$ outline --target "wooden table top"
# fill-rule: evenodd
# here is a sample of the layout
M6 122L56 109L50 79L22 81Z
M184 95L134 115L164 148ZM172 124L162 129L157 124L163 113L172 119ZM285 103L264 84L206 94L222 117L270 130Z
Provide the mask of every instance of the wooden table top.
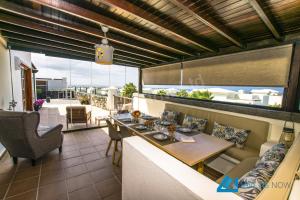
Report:
M111 116L111 118L121 125L125 126L135 134L145 139L154 145L168 153L176 158L181 161L190 166L193 166L204 161L209 158L224 151L234 145L234 143L206 134L202 133L193 136L191 137L196 141L192 143L182 142L180 141L175 143L162 146L153 138L147 137L144 135L158 131L151 131L142 133L138 131L131 126L134 124L129 124L125 123L120 120L119 116ZM130 115L122 114L122 118L130 117ZM180 138L180 133L176 132L176 138Z
M218 154L234 145L233 143L213 136L202 133L192 137L197 142L191 143L178 142L172 144L166 145L162 148L165 148L167 152L172 152L171 154L178 159L187 164L190 166L192 166L196 164L204 161L209 158Z

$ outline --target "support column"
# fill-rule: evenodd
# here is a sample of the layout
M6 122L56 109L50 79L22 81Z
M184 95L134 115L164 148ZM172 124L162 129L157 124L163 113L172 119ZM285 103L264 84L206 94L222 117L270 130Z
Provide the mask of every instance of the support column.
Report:
M287 100L283 103L285 103L283 106L285 105L285 111L292 112L296 112L299 106L298 104L300 96L300 91L299 93L300 88L299 84L300 80L300 42L296 42L293 47L293 52L291 62L290 73L289 78L289 82L285 98Z
M138 89L138 93L143 93L143 89L142 86L143 88L142 79L142 70L143 69L139 68L139 78Z

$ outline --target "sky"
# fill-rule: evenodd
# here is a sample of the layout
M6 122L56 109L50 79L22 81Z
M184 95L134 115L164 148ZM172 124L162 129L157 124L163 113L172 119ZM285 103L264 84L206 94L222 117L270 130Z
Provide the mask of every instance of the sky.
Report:
M69 59L61 58L46 56L43 54L32 53L31 56L32 63L36 66L39 71L36 75L37 78L59 78L67 77L68 85L75 86L87 86L106 87L113 86L118 87L122 87L125 83L132 82L137 86L138 84L138 68L127 67L118 65L102 65L91 62Z

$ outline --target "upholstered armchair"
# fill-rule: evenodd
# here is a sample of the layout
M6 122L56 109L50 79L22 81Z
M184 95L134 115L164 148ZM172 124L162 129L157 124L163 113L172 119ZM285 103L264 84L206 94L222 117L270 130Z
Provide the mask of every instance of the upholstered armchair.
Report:
M14 163L17 164L18 157L23 158L28 158L32 160L32 165L35 165L35 161L47 153L57 148L58 148L60 153L62 150L63 136L61 132L63 126L61 124L47 130L42 131L38 131L38 128L40 120L40 114L37 112L16 112L0 111L0 141L7 150L13 159Z

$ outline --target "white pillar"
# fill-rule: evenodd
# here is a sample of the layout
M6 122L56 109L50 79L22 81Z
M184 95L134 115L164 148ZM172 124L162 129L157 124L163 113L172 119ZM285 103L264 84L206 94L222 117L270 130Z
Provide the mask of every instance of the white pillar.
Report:
M117 89L115 88L109 88L108 92L107 103L107 107L109 110L113 110L115 109L114 106L114 95L117 95Z

